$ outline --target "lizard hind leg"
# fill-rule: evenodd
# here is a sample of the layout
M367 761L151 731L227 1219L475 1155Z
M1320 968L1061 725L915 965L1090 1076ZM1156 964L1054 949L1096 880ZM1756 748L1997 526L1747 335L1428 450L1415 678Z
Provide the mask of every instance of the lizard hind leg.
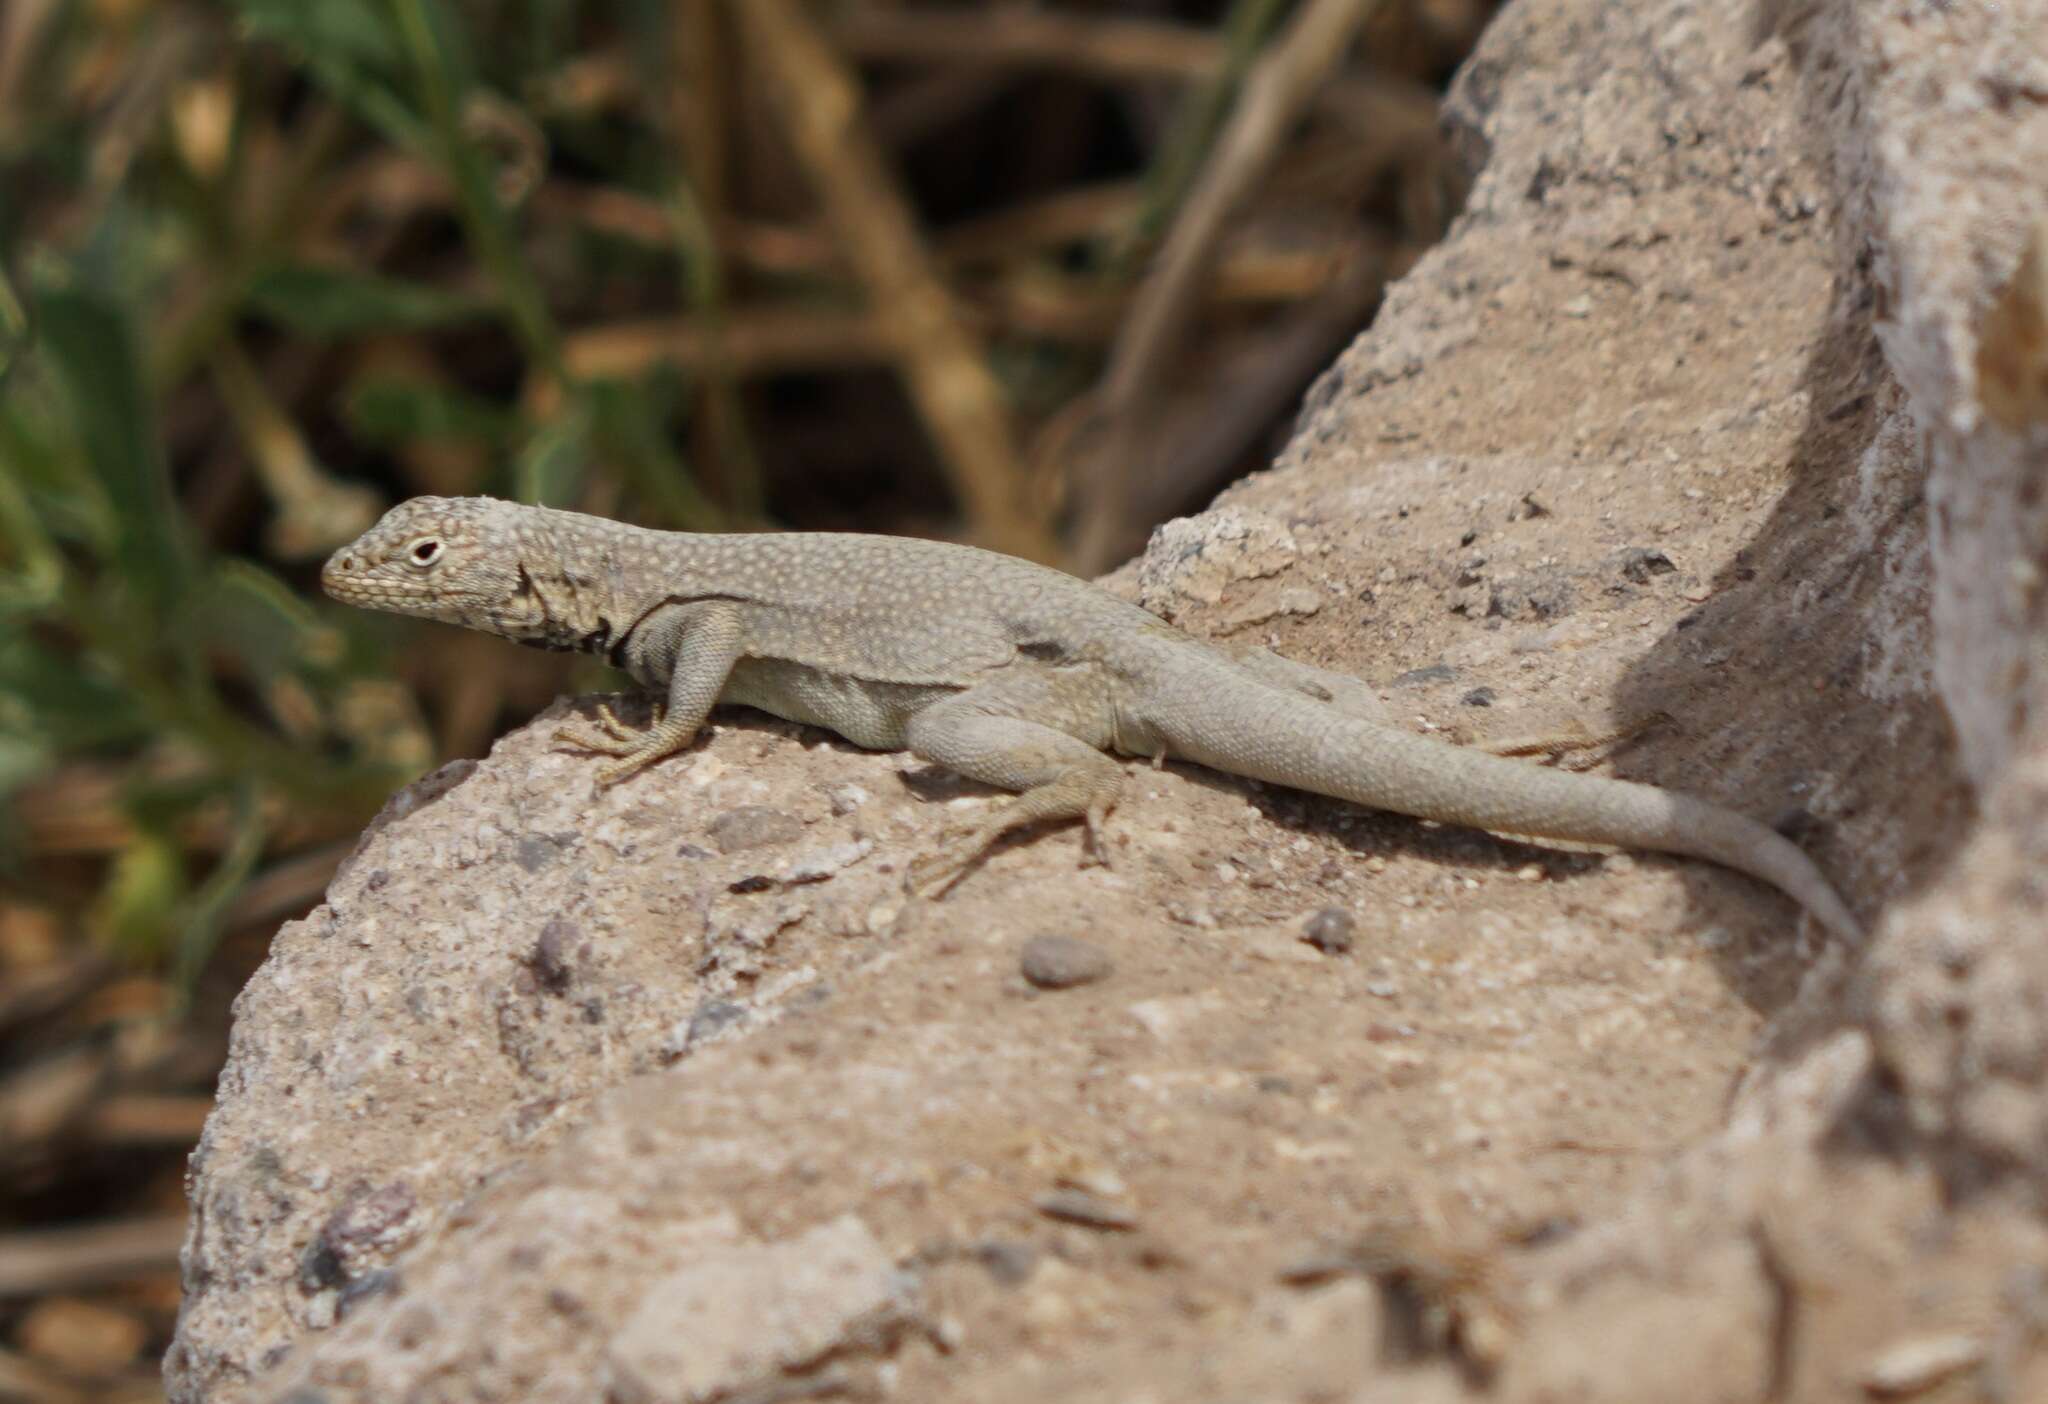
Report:
M1106 866L1110 856L1101 828L1121 793L1122 766L1090 743L1056 727L1015 717L982 713L958 705L959 699L921 712L909 725L907 739L913 753L976 780L1018 792L1018 797L911 866L908 887L922 895L939 896L958 882L1000 838L1014 830L1041 822L1077 818L1084 822L1088 855Z
M1345 715L1377 725L1395 725L1393 715L1369 682L1357 677L1300 663L1256 645L1225 642L1210 645L1266 684L1299 693L1330 706Z

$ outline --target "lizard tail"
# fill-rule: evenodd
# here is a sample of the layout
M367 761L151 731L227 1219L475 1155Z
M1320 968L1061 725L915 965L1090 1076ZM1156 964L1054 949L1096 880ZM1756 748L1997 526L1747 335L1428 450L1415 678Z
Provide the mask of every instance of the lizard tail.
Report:
M1182 689L1146 717L1175 756L1215 769L1417 817L1526 837L1551 838L1655 850L1706 859L1767 882L1794 898L1834 934L1852 943L1862 940L1861 926L1823 874L1800 848L1762 823L1706 801L1644 784L1562 771L1477 751L1343 714L1318 701L1258 684L1220 685L1210 676L1199 686Z

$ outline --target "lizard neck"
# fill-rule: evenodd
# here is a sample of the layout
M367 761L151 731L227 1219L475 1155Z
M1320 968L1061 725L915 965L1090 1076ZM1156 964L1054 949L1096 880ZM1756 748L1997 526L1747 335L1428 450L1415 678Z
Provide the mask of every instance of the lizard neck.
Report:
M635 588L619 530L584 532L562 523L550 523L551 530L530 534L521 553L518 596L503 618L503 633L521 643L555 651L580 651L609 657L634 621L653 603L645 587Z

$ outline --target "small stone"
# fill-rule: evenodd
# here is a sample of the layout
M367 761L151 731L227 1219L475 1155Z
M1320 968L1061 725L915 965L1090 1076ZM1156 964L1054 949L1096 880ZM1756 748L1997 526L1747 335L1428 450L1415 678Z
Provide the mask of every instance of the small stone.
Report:
M1356 920L1348 910L1338 907L1327 907L1313 914L1306 922L1301 939L1326 955L1348 954L1355 942Z
M873 796L860 785L849 782L832 786L827 791L827 798L831 813L836 817L843 817L854 812L869 802Z
M789 861L788 869L781 874L783 883L794 886L825 881L865 858L873 849L873 841L866 839L858 839L813 850L797 855Z
M900 1271L861 1219L848 1215L796 1236L773 1242L708 1246L692 1255L689 1265L653 1283L607 1344L610 1389L594 1391L621 1404L684 1404L733 1396L772 1397L789 1372L812 1365L866 1340L882 1340L921 1317L917 1277Z
M1137 1214L1131 1209L1080 1190L1064 1188L1042 1196L1034 1203L1037 1210L1046 1217L1080 1226L1113 1231L1128 1231L1137 1225Z
M1000 1286L1011 1287L1020 1285L1030 1277L1038 1262L1038 1250L1030 1244L1000 1240L986 1240L973 1249L974 1256Z
M1304 1252L1280 1267L1277 1274L1280 1281L1293 1287L1314 1287L1342 1277L1359 1273L1360 1263L1355 1253L1329 1249L1317 1249Z
M558 916L549 918L525 961L540 987L549 994L558 996L566 993L574 977L573 944L580 935L579 928L572 922Z
M728 855L755 848L775 846L792 842L802 834L803 825L795 816L764 806L744 806L719 815L708 827L707 833L721 854Z
M1542 881L1545 876L1545 870L1540 864L1530 863L1524 865L1517 869L1516 874L1517 879L1526 883L1533 883Z
M353 1309L366 1300L395 1294L401 1286L399 1275L391 1269L377 1267L345 1284L339 1292L336 1303L337 1319L346 1319Z
M1064 935L1042 935L1027 940L1020 951L1019 968L1024 978L1035 987L1051 990L1066 989L1100 980L1111 972L1113 964L1106 951L1092 943Z
M1905 1340L1884 1350L1863 1372L1864 1389L1879 1398L1900 1398L1925 1392L1949 1377L1980 1363L1987 1352L1984 1339L1963 1332Z
M1645 585L1653 576L1673 573L1677 568L1665 553L1655 548L1632 547L1622 551L1617 559L1618 572L1629 582Z
M707 1000L692 1015L687 1023L684 1044L686 1048L692 1049L713 1040L734 1026L748 1019L748 1010L743 1006L729 1001Z
M1169 1041L1188 1028L1203 1022L1226 1006L1226 1002L1218 990L1210 989L1196 994L1157 997L1129 1005L1128 1013L1150 1034L1161 1041Z

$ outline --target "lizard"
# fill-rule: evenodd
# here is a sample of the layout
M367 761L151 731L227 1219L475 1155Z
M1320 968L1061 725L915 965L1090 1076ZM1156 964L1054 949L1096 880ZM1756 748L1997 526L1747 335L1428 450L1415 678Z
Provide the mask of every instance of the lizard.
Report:
M1004 834L1045 821L1081 819L1086 853L1107 862L1103 827L1121 792L1124 757L1181 761L1411 816L1507 834L1654 850L1708 860L1777 886L1842 940L1860 940L1859 922L1809 856L1773 828L1700 798L1637 782L1563 771L1446 742L1390 723L1363 681L1288 660L1265 649L1207 642L1079 577L965 544L850 532L684 533L642 528L590 515L488 498L419 497L400 503L323 565L322 588L345 603L478 629L532 646L600 655L658 697L649 725L629 725L609 705L557 729L558 743L606 756L597 783L611 786L690 746L716 704L742 704L829 730L862 748L911 754L1017 796L910 868L912 887L943 894Z

